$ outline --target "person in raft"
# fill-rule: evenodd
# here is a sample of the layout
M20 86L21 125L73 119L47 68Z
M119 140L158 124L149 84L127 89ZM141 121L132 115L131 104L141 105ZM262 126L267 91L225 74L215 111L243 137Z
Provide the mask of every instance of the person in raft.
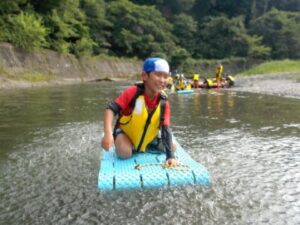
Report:
M149 144L158 143L158 138L162 143L162 149L166 154L166 164L171 165L179 164L175 158L173 146L172 137L170 126L170 105L163 91L165 89L169 75L169 65L166 60L159 58L147 58L144 62L141 75L143 83L133 85L124 90L114 101L108 104L104 114L104 135L101 142L102 147L108 151L114 143L118 157L125 159L132 157L133 151L140 152L145 152ZM119 115L116 124L112 133L112 124L115 115Z
M218 63L216 67L216 72L215 79L218 83L221 82L222 82L223 78L222 79L223 69L223 65L220 63Z

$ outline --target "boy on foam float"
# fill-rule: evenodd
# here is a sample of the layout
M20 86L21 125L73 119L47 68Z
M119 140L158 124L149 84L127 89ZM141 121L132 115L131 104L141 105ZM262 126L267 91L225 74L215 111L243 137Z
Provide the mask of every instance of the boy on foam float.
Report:
M170 127L170 105L166 95L163 92L167 84L167 80L169 76L169 65L167 61L161 58L149 58L144 61L143 68L141 75L143 83L130 86L126 89L112 102L108 105L105 111L103 124L104 126L104 135L101 142L102 147L108 151L114 143L118 157L123 159L130 158L133 152L146 152L148 145L157 144L166 154L166 163L169 165L177 165L178 163L175 158L172 139L172 135ZM115 115L119 115L113 130L112 129L113 120Z

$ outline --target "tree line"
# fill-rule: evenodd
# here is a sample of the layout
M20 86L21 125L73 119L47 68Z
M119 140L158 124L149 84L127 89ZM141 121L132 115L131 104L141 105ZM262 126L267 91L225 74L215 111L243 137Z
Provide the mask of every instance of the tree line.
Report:
M0 41L9 42L18 47L31 51L41 48L51 49L61 53L72 53L79 57L84 56L92 56L102 54L120 57L136 57L140 59L151 56L159 56L167 58L175 65L179 65L183 62L196 59L220 59L238 57L249 59L283 59L287 58L300 59L300 0L294 0L194 0L58 0L0 0Z

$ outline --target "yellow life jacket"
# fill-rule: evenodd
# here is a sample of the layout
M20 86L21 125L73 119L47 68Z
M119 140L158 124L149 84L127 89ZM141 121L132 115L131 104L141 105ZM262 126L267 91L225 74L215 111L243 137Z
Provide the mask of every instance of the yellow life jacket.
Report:
M230 76L227 76L228 79L232 81L234 81L234 78L233 77L229 75Z
M167 84L172 83L173 83L173 79L170 75L167 79Z
M207 86L210 87L213 85L213 81L211 79L207 79Z
M221 64L220 69L220 74L224 73L223 72L223 66Z
M172 90L170 91L175 91L175 86L173 84L170 89Z
M196 81L200 80L199 79L199 74L194 74L193 76L193 80Z
M179 80L178 84L178 88L182 90L185 89L186 85L186 82L183 80Z
M218 81L222 81L223 66L221 65L219 65L216 71L216 80Z
M134 149L140 152L145 152L147 147L149 143L151 143L158 134L160 127L161 122L163 121L163 117L165 106L166 97L161 93L161 99L159 104L153 109L151 113L148 113L145 100L144 95L140 95L136 98L134 108L132 114L127 116L121 116L119 120L120 126L124 133L129 137L131 141L134 146Z

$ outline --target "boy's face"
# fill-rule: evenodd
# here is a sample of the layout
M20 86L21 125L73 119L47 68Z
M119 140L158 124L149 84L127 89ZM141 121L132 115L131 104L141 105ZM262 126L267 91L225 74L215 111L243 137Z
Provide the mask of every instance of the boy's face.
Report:
M167 84L167 80L169 76L167 73L163 72L152 72L148 73L144 72L142 74L142 78L146 87L154 93L157 93L161 91L165 88Z

